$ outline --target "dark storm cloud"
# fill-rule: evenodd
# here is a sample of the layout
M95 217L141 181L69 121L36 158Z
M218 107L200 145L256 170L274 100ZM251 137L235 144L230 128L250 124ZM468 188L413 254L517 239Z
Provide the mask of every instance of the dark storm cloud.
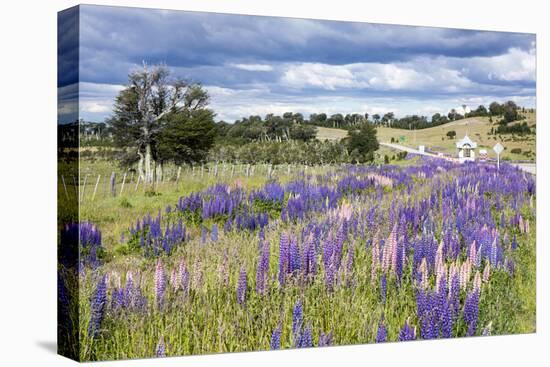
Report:
M533 36L524 34L491 32L346 22L206 13L94 6L82 6L81 22L82 56L82 81L122 82L126 75L119 73L130 65L140 64L144 60L153 63L165 62L173 67L219 66L227 63L284 62L314 62L330 64L346 64L362 62L387 62L405 61L417 56L426 55L457 57L489 56L500 55L512 47L528 50Z

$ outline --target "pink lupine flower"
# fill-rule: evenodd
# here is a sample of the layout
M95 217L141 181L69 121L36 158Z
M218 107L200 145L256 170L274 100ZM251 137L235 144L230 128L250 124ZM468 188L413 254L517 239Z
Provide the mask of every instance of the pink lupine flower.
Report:
M378 241L378 235L376 235L373 240L372 245L371 252L372 256L371 261L371 280L374 284L375 278L376 280L377 269L379 268L380 264L380 249Z
M477 242L473 241L469 249L468 257L471 263L476 263L477 255L477 248L476 243Z
M178 290L179 286L179 284L177 281L177 269L175 266L172 270L170 277L170 284L172 287L174 291L174 292Z
M181 260L176 269L177 269L176 271L175 280L179 287L181 288L182 282L182 274L183 274L182 270L182 266L185 267L183 260Z
M481 276L479 271L477 271L474 277L473 286L474 291L475 291L479 292L481 287Z
M426 289L428 288L428 270L427 261L425 257L424 257L419 268L419 271L421 275L421 288L425 290Z
M115 271L113 271L112 273L111 271L111 276L109 278L110 282L112 282L113 287L117 288L121 288L121 278L119 273Z
M448 284L451 284L454 277L459 274L459 268L456 262L454 262L450 264L448 274Z
M485 283L489 281L490 273L490 262L487 261L483 271L482 280Z
M436 253L435 262L435 268L436 270L440 268L444 262L443 254L443 250L444 244L442 239L441 242L440 242Z
M462 265L460 269L459 279L460 281L460 288L465 289L469 281L472 267L470 260L467 259Z
M159 259L157 262L154 281L155 289L155 297L157 305L161 307L163 302L166 286L166 279L165 270L162 261Z
M351 219L352 213L351 205L345 202L342 204L338 213L338 217L341 219L348 221Z
M193 287L196 291L197 290L201 289L202 285L203 277L202 268L202 264L201 259L197 257L195 260L193 267Z
M189 289L189 272L186 265L184 261L183 260L179 262L178 273L178 281L184 293L188 293Z
M391 232L384 245L382 257L382 267L383 271L387 271L391 268L395 269L396 264L397 260L397 254L396 250L397 244L397 226L395 225Z

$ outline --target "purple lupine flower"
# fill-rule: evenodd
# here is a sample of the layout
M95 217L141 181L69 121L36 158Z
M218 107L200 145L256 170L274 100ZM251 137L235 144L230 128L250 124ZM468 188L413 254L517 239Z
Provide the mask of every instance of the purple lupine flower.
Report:
M70 296L69 291L64 280L63 274L58 269L57 276L58 305L58 323L60 327L64 328L67 333L72 329L72 321L70 317Z
M161 308L163 303L166 287L166 275L164 267L162 261L159 259L157 262L155 273L154 281L155 289L155 298L157 306Z
M449 302L450 302L453 319L456 319L460 311L460 302L459 298L460 286L458 271L455 271L452 275L451 282L451 286L449 289Z
M107 288L106 281L106 277L104 274L100 279L92 296L91 303L91 315L88 328L88 335L94 338L98 336L105 312L105 308L107 299L107 293L106 295Z
M290 254L289 263L289 272L293 274L296 274L300 269L301 264L300 249L298 245L297 240L294 236L290 242L290 250L289 256Z
M224 227L224 232L227 233L231 231L232 227L232 223L231 219L229 219L225 222Z
M282 233L280 238L279 251L279 284L284 285L289 266L289 261L290 247L289 238L287 233Z
M215 224L213 224L211 232L211 240L214 242L218 241L218 226L215 222Z
M441 327L441 337L444 338L451 338L452 336L453 324L453 320L451 308L448 302L445 300L441 314L441 321L440 319Z
M507 257L505 260L505 265L508 272L510 276L513 276L515 272L515 263L513 259Z
M260 241L260 256L257 267L256 278L256 289L257 293L261 295L265 292L269 268L269 243Z
M332 331L327 334L326 334L320 331L318 347L324 347L331 346L332 344Z
M396 244L395 265L395 270L398 286L401 282L401 279L403 275L403 269L405 258L404 250L405 252L404 244L402 240L398 240Z
M416 339L416 334L415 329L412 328L409 324L408 320L406 320L404 325L399 334L398 340L401 341L407 341Z
M298 300L295 305L293 309L292 324L292 329L293 335L297 335L301 329L303 321L303 310L302 301Z
M300 338L300 341L298 347L301 348L309 348L313 346L312 329L312 328L311 324L308 324L308 325L301 334L299 340Z
M377 333L375 342L378 343L386 342L387 340L387 331L383 321L380 321L378 325Z
M155 350L155 355L157 358L166 357L165 349L165 345L163 337L161 336Z
M270 343L270 347L272 350L276 350L280 349L281 345L280 346L281 340L281 325L277 325L279 326L274 330L272 334Z
M468 327L467 335L472 337L475 333L477 328L477 321L479 310L480 286L481 282L481 278L479 272L475 276L473 288L468 294L465 301L464 306L463 318L465 322Z
M386 302L387 284L387 279L386 274L383 274L380 280L380 290L381 302L384 303Z
M243 266L240 271L238 280L237 295L237 302L240 304L245 305L246 303L247 277L247 275L245 267Z
M205 227L201 225L201 244L205 244L206 243L207 233L207 232Z

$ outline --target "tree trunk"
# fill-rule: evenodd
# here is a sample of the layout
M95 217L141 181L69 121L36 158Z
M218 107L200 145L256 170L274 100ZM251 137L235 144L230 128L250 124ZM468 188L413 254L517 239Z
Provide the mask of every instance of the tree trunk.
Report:
M152 161L152 157L151 144L147 143L145 150L145 156L144 160L145 170L145 181L144 181L146 185L152 185L153 183L153 178Z
M137 169L139 178L144 182L145 182L144 170L143 167L144 161L144 157L143 153L140 152L142 151L138 151L139 160L138 163L138 167Z
M162 162L157 162L156 165L156 171L157 181L163 182L163 173Z

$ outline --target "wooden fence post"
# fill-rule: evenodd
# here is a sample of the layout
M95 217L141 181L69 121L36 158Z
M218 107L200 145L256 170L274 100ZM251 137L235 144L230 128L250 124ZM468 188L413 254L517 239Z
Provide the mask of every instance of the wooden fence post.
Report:
M176 185L178 184L181 172L181 166L179 166L177 171L176 180Z
M123 176L122 185L121 183L121 188L119 196L121 196L123 192L126 178L127 174L126 171Z
M113 171L111 175L110 181L111 193L113 197L116 197L116 173Z
M141 179L141 175L137 175L138 179L137 179L134 191L135 192L137 191L138 187L139 184Z
M87 173L85 176L85 178L83 183L83 187L80 195L80 201L81 203L84 199L84 195L87 181L88 175Z
M94 189L93 195L92 197L92 201L94 201L96 194L99 183L100 182L101 174L98 174L98 179L97 177L96 183Z
M78 202L80 196L79 191L79 186L80 182L79 181L77 186L77 181L74 175L72 175L73 183L75 190L75 196ZM79 178L80 180L80 177Z
M64 178L63 174L62 176L61 174L61 178L64 189L65 195L68 200L69 198L68 193L66 185Z

